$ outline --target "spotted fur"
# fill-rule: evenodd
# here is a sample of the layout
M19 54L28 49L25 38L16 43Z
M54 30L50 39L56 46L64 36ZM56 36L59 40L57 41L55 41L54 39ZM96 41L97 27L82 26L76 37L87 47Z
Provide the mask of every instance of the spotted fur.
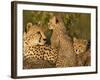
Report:
M23 57L24 55L23 59L24 61L27 65L31 65L28 63L32 62L31 63L35 62L38 63L37 61L41 60L42 62L42 60L50 62L51 64L55 64L57 57L57 49L51 47L46 45L45 43L46 41L46 36L45 36L43 31L40 27L36 26L34 27L30 22L28 25L29 28L27 28L27 32L24 32L24 38L23 36L24 40L24 50Z

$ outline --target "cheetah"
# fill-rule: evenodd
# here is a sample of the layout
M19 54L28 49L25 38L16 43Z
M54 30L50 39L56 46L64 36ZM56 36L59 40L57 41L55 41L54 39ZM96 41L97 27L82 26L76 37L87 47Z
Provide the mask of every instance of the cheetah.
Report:
M41 60L45 60L51 63L51 64L55 64L57 57L57 49L51 48L50 46L44 45L39 45L35 46L29 46L29 48L25 54L24 55L24 60L32 59L30 60L34 59Z
M42 28L37 26L38 25L32 25L32 23L28 23L26 27L26 32L24 32L24 46L25 46L38 45L36 44L40 45L44 45L46 41L46 37L43 32Z
M79 39L78 39L74 37L73 40L73 45L74 51L76 54L80 54L86 51L87 50L88 42L87 40Z
M42 45L44 45L46 42L46 37L43 32L40 26L39 28L37 25L33 25L33 24L29 22L28 24L27 22L26 30L27 31L23 33L23 37L24 35L23 39L24 53L26 53L27 49L28 51L29 46Z
M62 24L60 20L61 19L59 19L55 16L54 16L49 20L48 24L48 28L53 31L51 38L51 46L55 48L59 47L57 48L59 48L57 62L56 63L56 67L69 67L76 66L76 55L74 53L73 49L72 40L67 34L66 28L65 27L62 21Z
M90 43L87 42L89 41L82 39L77 39L75 36L73 39L73 45L74 51L77 56L77 66L89 66L91 62L90 58L91 60L90 52L91 54L90 49Z
M29 68L33 68L34 66L34 64L42 64L35 67L39 67L39 66L43 67L44 63L48 63L47 64L49 63L51 64L55 64L55 63L57 59L57 49L56 48L52 48L52 47L45 44L46 42L46 35L45 37L44 33L40 27L37 27L35 24L35 28L32 24L33 23L28 23L27 26L27 32L24 32L24 38L23 36L24 40L24 50L23 57L24 55L23 59L24 63L25 66L29 66Z

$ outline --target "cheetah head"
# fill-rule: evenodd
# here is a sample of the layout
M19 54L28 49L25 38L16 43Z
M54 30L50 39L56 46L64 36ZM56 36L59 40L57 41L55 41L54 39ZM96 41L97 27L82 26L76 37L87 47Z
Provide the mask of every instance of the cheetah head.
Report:
M51 31L52 30L55 29L57 24L58 24L58 20L55 16L53 17L49 20L48 27Z
M78 54L85 52L87 48L88 42L89 41L81 39L73 38L73 45L74 51L77 55Z
M28 23L26 29L27 27L27 32L24 36L24 41L27 43L25 44L29 46L36 45L44 45L46 42L46 36L44 34L43 30L39 27L35 25L32 25L32 23Z

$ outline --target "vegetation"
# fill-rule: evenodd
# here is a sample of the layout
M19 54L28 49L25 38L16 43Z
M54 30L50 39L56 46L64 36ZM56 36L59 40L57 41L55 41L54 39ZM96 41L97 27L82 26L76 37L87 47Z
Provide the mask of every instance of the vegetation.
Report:
M25 31L25 27L28 22L32 22L34 24L32 25L37 24L38 24L44 28L46 32L45 32L48 38L50 38L52 32L48 30L48 22L51 17L55 15L55 16L59 14L61 17L63 21L64 25L65 26L68 33L71 37L75 37L85 39L90 40L90 35L91 37L90 32L91 32L90 29L90 14L84 13L69 13L65 12L67 13L56 12L52 12L40 11L36 11L24 10L23 13L23 23L24 29ZM48 40L49 42L49 39Z

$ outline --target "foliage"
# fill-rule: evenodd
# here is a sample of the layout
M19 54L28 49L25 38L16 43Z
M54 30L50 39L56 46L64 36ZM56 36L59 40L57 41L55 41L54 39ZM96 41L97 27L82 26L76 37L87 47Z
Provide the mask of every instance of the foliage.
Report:
M71 37L75 37L82 38L89 40L90 40L90 35L91 37L90 32L91 32L90 29L90 14L82 13L63 13L59 12L61 14L59 15L63 17L62 18L64 25L65 26L67 31ZM34 24L32 25L37 24L38 24L43 27L46 31L45 34L48 36L49 40L52 32L49 31L48 28L48 22L51 17L58 14L58 12L52 12L40 11L34 11L24 10L23 13L23 25L25 30L25 27L28 22L32 22Z

